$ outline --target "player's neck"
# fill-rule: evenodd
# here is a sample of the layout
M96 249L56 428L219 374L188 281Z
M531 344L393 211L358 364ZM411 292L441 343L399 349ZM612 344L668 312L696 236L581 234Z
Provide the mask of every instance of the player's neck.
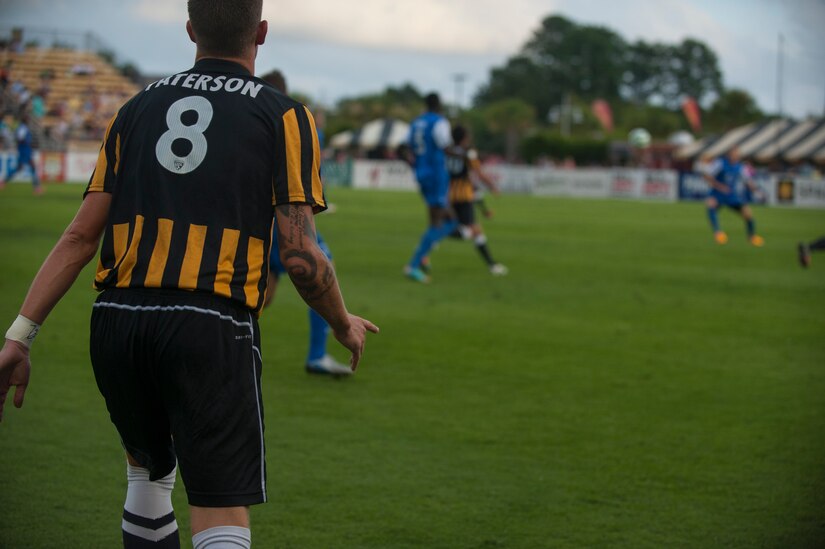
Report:
M196 62L202 59L218 59L233 62L239 64L248 70L251 75L255 75L255 60L257 52L257 47L255 50L244 56L236 57L221 55L217 55L204 52L198 49L196 53Z

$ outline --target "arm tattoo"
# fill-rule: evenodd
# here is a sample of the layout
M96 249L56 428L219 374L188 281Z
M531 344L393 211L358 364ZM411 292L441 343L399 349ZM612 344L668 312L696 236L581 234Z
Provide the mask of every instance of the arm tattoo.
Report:
M291 250L284 253L288 274L300 295L307 301L315 301L321 298L334 287L335 281L334 272L329 264L325 260L320 266L312 253L298 250ZM319 277L319 267L321 272Z
M288 247L296 247L299 249L304 249L304 244L303 239L307 238L313 242L317 242L317 236L310 218L311 214L307 212L307 208L292 204L276 207L276 215L288 219L288 233L283 233L280 226L276 220L277 231L280 243L284 244Z

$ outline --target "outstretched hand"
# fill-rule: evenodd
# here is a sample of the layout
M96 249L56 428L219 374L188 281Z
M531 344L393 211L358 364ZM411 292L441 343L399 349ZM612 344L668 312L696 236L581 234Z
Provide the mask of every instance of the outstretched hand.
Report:
M0 354L0 421L2 421L4 405L9 391L12 386L16 387L13 400L15 407L20 408L23 404L25 391L29 381L31 367L28 349L17 341L6 340Z
M350 361L351 369L355 371L363 353L366 339L366 332L379 333L379 328L370 321L348 313L350 327L345 331L334 331L335 338L352 353Z

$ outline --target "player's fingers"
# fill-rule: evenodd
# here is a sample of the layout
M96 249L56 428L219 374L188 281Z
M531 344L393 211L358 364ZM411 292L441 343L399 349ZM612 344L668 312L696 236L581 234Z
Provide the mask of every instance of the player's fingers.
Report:
M16 386L14 398L13 402L16 408L21 408L23 404L24 399L24 395L28 384L22 384L17 386Z
M368 320L364 319L363 318L363 322L365 327L369 332L377 334L380 330L377 326Z
M361 349L359 346L359 348L354 351L353 351L350 362L352 371L356 370L359 362L360 362L361 353Z

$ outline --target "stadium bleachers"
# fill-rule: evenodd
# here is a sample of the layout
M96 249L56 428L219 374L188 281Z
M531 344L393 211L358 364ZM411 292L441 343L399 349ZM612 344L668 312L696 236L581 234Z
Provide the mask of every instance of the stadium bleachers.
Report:
M63 121L72 128L77 127L85 131L74 132L73 137L87 137L96 138L101 126L105 129L106 122L122 103L137 91L137 86L119 73L117 69L97 54L89 51L60 49L30 48L20 53L7 50L0 52L0 66L12 60L11 81L20 81L33 96L39 94L46 85L48 90L44 95L45 115L37 125L47 133Z

